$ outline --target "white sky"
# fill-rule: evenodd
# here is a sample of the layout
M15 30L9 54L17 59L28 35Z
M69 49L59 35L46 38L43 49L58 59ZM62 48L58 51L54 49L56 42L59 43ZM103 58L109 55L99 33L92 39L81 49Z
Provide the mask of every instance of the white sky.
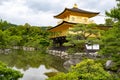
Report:
M72 8L74 3L77 3L78 7L81 9L92 11L95 11L100 12L100 15L106 15L104 14L107 9L108 12L111 8L115 7L116 3L115 0L0 0L0 19L6 20L11 23L18 24L22 24L29 23L30 25L43 26L55 26L57 21L59 21L52 17L58 14L63 11L65 7L70 8ZM98 16L92 19L98 24L103 23L104 23L104 18L106 17L102 16Z

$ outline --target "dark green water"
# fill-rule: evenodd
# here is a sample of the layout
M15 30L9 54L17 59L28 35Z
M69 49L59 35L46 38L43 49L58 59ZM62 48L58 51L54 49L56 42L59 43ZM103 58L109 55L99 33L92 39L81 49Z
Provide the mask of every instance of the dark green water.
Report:
M5 63L10 67L17 70L21 71L24 75L22 79L19 80L46 80L44 79L48 78L45 74L45 73L52 72L63 72L66 70L63 68L63 64L64 60L62 60L58 57L55 57L48 54L42 53L40 51L30 52L18 50L14 50L14 51L11 52L13 53L5 54L0 54L0 61L4 62Z

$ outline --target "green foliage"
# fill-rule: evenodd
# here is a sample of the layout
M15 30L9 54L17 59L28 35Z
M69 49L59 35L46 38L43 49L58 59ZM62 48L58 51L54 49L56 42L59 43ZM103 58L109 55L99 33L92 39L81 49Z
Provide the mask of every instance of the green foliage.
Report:
M108 12L106 12L106 15L110 17L111 18L115 19L115 21L112 28L107 31L105 31L101 37L101 48L100 53L104 55L104 57L105 55L107 59L108 58L112 60L113 60L114 63L110 70L117 72L120 67L119 68L120 64L120 14L119 16L120 12L120 0L116 0L117 2L117 7L115 7Z
M75 66L72 66L71 70L67 73L65 74L66 73L61 73L55 76L48 79L49 80L113 80L111 75L103 69L103 67L100 63L96 63L95 61L91 59L86 59L88 60L85 60L79 63Z
M4 31L5 30L11 26L13 25L11 24L6 21L0 20L0 30Z
M8 41L9 41L8 38L8 34L4 31L0 30L0 48L2 48L2 49L7 47Z
M106 13L107 16L112 18L116 21L120 21L120 14L119 16L120 12L120 1L119 0L115 0L117 1L117 7L115 7L108 12L107 10Z
M20 72L7 67L4 63L0 62L0 80L18 80L18 78L21 78L23 76Z
M46 80L78 80L77 75L74 73L66 73L68 74L62 73L60 73L56 76L52 77Z
M74 71L78 73L79 79L90 80L105 80L110 79L111 75L103 69L103 66L99 63L95 63L95 61L90 59L83 61L75 66L76 67L72 67L72 71L74 72Z
M82 24L78 24L72 27L75 27L70 29L66 39L69 41L64 44L66 46L71 46L71 48L69 48L68 53L79 52L80 52L84 51L85 47L85 45L87 42L91 42L91 44L96 43L97 43L97 39L96 39L93 37L99 38L100 33L99 32L96 26L96 24L87 24L89 25Z
M12 46L19 46L20 44L20 40L21 42L22 38L23 37L19 36L13 35L15 36L12 36L8 38L9 40L9 44Z
M48 28L46 28L44 29L39 27L33 26L32 26L27 23L24 25L15 26L15 28L13 25L6 23L8 22L1 21L0 24L0 29L1 27L0 34L0 48L6 48L7 46L11 47L16 46L23 46L30 47L34 47L38 49L43 48L43 47L46 48L48 47L51 41L50 42L48 35L49 37L49 31L48 33L46 29ZM6 28L6 26L4 29L5 22L9 27Z
M103 36L101 37L102 43L102 50L101 50L104 55L104 53L107 54L115 54L119 52L120 52L120 46L119 48L120 44L120 41L119 43L120 39L120 31L119 33L120 30L119 25L120 23L116 23L113 28L109 29L108 31L104 32Z
M120 22L115 23L113 26L114 27L103 33L103 35L101 37L101 48L100 53L104 55L105 57L109 58L114 61L114 64L112 68L111 69L111 70L116 71L119 69L120 63L120 53L119 55L120 51L120 31L119 33L120 29L120 26L119 28Z
M105 25L107 26L111 26L115 23L114 22L111 18L107 18L106 20L105 18Z

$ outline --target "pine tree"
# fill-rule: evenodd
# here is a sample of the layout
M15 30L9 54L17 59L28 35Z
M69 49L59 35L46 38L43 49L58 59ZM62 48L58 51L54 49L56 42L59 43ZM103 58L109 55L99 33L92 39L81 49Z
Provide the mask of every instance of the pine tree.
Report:
M86 43L90 43L92 45L97 42L97 37L98 39L100 34L96 26L96 24L87 24L89 25L83 24L78 24L72 27L75 27L70 29L69 30L66 40L67 38L68 42L63 45L68 46L70 46L69 50L68 48L68 53L73 53L85 51L85 45Z
M116 21L120 21L120 0L116 0L117 4L117 7L114 7L114 8L109 11L111 12L106 11L106 14L107 16L112 18Z
M107 31L103 33L102 37L101 38L102 44L100 52L101 53L108 58L112 59L114 62L114 64L112 68L111 69L111 70L118 71L120 64L120 0L116 0L117 2L117 7L116 7L112 9L108 12L106 12L106 15L116 20L114 23L113 27Z

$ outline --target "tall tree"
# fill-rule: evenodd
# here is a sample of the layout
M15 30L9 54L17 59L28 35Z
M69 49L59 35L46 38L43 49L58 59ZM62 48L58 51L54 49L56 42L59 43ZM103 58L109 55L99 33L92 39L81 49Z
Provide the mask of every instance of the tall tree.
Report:
M111 70L118 70L120 65L120 53L119 55L120 51L120 25L119 27L120 23L120 22L118 22L114 24L113 28L112 28L105 32L103 34L101 37L101 41L102 43L100 53L107 57L107 58L111 58L115 63L115 65L113 69Z
M103 34L101 38L102 44L100 52L101 53L108 58L112 59L114 61L114 65L111 69L115 71L118 71L120 64L120 0L116 0L117 2L117 7L115 7L108 12L106 12L106 15L112 18L117 20L114 24L112 28L105 32Z

